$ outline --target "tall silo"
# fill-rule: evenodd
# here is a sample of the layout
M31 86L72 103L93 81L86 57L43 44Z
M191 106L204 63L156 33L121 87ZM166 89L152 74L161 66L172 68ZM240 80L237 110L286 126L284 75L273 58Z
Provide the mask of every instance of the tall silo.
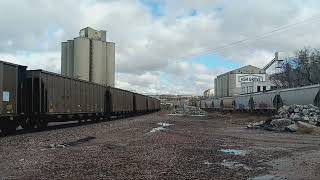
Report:
M90 40L86 38L75 38L74 41L74 77L77 78L89 81L90 80L89 76L90 72L90 49Z
M107 80L107 85L110 86L114 87L115 85L115 43L111 42L107 42L107 48L106 46L107 52L106 50L107 55L106 62L107 74L106 72Z
M61 45L61 74L63 75L67 75L67 62L68 50L67 46L68 48L68 42L62 42Z
M106 73L106 42L102 41L95 40L91 40L92 42L92 66L90 75L92 76L91 78L93 82L105 85L106 83L106 77L104 76Z
M67 63L67 76L73 77L71 76L73 76L74 64L74 41L72 40L68 40L68 45L67 50L68 48Z
M106 32L107 31L103 30L98 31L100 32L101 40L102 41L106 41Z

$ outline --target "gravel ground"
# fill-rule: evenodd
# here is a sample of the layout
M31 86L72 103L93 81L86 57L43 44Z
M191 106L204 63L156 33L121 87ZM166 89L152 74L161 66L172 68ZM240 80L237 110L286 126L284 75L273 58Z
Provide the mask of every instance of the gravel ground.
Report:
M320 157L320 137L313 135L303 134L278 133L259 130L251 130L244 128L248 122L258 121L269 118L261 115L233 114L214 112L205 117L170 116L160 112L142 116L79 126L70 126L66 128L9 136L0 138L0 179L246 179L256 177L282 179L319 179Z

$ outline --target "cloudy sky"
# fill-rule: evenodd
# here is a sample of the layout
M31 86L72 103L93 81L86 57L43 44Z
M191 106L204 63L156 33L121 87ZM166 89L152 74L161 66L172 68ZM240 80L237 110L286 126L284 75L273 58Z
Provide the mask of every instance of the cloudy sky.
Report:
M32 69L38 68L56 72L60 72L60 42L78 36L79 29L89 26L98 30L102 29L107 30L107 40L116 42L116 83L117 87L145 93L200 94L206 89L213 88L213 80L215 76L226 71L249 64L262 67L273 58L275 51L295 51L300 48L307 47L319 48L320 42L320 16L319 12L320 1L316 0L186 0L68 0L64 1L46 0L0 0L0 59L6 61L27 65Z

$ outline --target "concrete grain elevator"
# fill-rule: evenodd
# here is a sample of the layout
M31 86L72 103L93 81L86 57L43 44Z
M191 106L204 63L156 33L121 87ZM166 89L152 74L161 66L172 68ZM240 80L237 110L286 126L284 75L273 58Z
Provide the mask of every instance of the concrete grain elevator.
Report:
M87 28L81 29L78 37L73 40L69 40L66 42L62 42L61 47L61 74L67 76L81 79L105 85L114 87L115 83L115 43L106 41L106 31L98 31L88 27Z

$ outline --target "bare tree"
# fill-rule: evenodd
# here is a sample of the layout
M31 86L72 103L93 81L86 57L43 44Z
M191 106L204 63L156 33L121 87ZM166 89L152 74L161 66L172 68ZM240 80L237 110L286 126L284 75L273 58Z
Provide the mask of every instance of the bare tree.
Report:
M289 58L284 61L279 68L281 68L279 72L271 76L270 78L276 86L281 87L295 87L313 84L320 83L320 50L316 49L305 48L296 52L295 56L293 58Z

